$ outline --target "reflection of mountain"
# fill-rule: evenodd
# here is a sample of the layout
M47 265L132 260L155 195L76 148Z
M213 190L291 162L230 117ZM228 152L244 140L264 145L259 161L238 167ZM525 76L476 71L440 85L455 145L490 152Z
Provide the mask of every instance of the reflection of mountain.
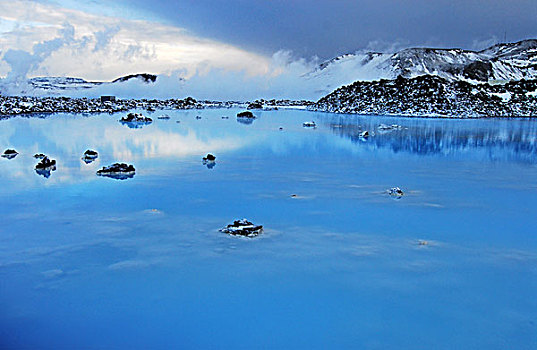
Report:
M463 121L420 119L397 119L392 120L405 128L388 131L379 131L378 127L380 122L387 122L377 118L364 118L358 120L348 121L338 124L332 124L333 120L327 118L325 122L335 134L348 138L361 147L368 149L390 149L395 153L404 152L423 155L463 156L485 158L497 161L505 160L528 163L537 163L537 122L529 120L514 122L510 120L471 120ZM375 133L365 140L358 135L365 130Z

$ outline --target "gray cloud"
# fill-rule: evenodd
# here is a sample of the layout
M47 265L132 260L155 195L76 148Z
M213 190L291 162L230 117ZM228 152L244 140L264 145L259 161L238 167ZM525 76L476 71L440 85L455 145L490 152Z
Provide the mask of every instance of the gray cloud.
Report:
M115 0L121 3L160 17L176 25L187 28L195 33L265 53L272 53L281 49L290 49L300 55L309 57L315 55L325 58L365 48L372 42L404 42L411 46L448 46L468 48L476 47L476 42L482 42L495 37L503 40L505 32L508 42L537 36L535 21L537 17L537 2L533 0L433 0L284 0L263 1L259 0L230 0L226 1L204 0L186 0L180 1L158 0L149 2L140 0Z

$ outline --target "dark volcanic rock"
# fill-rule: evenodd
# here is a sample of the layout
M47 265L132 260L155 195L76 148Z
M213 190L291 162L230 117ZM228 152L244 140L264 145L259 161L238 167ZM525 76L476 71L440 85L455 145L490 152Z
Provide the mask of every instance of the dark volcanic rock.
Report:
M398 187L394 187L387 190L387 191L390 196L397 198L401 198L404 194L404 192Z
M92 162L98 158L98 152L91 150L86 150L83 155L82 160L87 164L91 163Z
M237 220L232 224L226 225L228 226L220 230L221 232L232 235L237 236L254 237L260 234L263 230L263 226L259 225L255 225L247 220L243 219L241 220Z
M257 118L253 115L253 113L249 111L245 111L237 114L237 118L248 118L253 119Z
M153 83L157 80L157 75L145 73L140 73L142 74L133 74L118 78L112 81L112 83L120 82L124 82L136 78L141 80L146 83Z
M35 167L35 170L38 175L43 176L46 178L50 178L51 172L56 170L56 160L50 158L46 156L45 155Z
M153 120L150 118L137 113L130 113L125 117L120 118L120 122L124 125L128 126L130 128L140 128L144 126L144 125L148 125L152 123Z
M209 154L202 158L203 164L207 166L207 168L212 169L214 168L216 164L215 159L216 161L216 157L213 155L209 153Z
M6 149L2 155L1 156L8 159L12 159L16 157L19 153L16 151L12 149Z
M237 114L237 122L248 125L252 124L253 122L256 118L251 111L245 111Z
M464 67L463 72L463 76L473 80L486 82L493 77L493 67L491 62L476 61L469 64Z
M252 102L248 105L247 109L263 109L263 102L257 100L253 102Z
M116 179L123 180L134 177L135 173L135 169L133 165L129 165L124 163L113 163L115 164L105 167L100 170L98 170L96 174L100 176L108 177Z
M341 113L384 115L429 116L442 116L463 118L482 117L528 117L537 116L537 98L532 96L537 90L537 80L523 80L502 85L491 85L487 83L476 85L461 81L451 82L445 79L435 76L426 75L410 79L399 77L394 80L383 80L371 82L356 82L338 89L321 99L310 109L314 110ZM511 97L504 100L498 96L506 95Z
M204 157L203 158L204 161L215 161L216 157L213 155L209 153L210 154L208 154Z

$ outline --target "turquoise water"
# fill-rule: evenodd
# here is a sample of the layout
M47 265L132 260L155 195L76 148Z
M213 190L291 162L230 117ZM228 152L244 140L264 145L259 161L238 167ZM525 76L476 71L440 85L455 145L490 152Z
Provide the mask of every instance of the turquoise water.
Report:
M252 124L237 123L235 108L195 111L166 111L171 120L158 120L159 111L151 115L155 122L138 129L119 124L122 114L89 116L57 114L46 118L15 118L0 120L0 151L14 147L20 154L12 160L0 158L2 224L0 228L0 349L45 349L294 348L433 349L536 349L537 341L537 120L458 120L347 116L288 110L255 112L258 117ZM265 226L264 234L252 239L228 236L217 230L241 217ZM95 171L118 161L135 165L137 174L131 179L119 180L95 176ZM34 153L44 153L58 162L49 179L36 173ZM99 151L99 159L88 165L80 159L87 148ZM403 129L382 133L376 128L380 123L402 125ZM400 199L391 198L385 190L398 185L406 194ZM209 169L201 160L209 152L216 156L215 166ZM365 140L357 135L366 129L375 134ZM316 129L302 127L303 122L314 120Z

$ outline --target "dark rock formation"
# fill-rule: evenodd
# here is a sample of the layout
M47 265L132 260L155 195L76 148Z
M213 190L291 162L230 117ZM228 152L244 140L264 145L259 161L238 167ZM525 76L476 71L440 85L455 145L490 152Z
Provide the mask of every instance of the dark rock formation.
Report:
M98 152L91 150L86 150L83 155L82 160L87 164L91 163L92 162L98 158Z
M256 118L253 114L252 112L248 111L244 111L237 114L237 118L247 118L254 119Z
M146 125L148 125L152 123L152 119L150 118L137 113L130 113L125 117L120 118L120 123L134 129L140 128Z
M248 104L247 110L248 109L263 109L263 102L259 100L257 100Z
M247 220L243 219L241 220L237 220L232 224L226 225L228 226L220 230L221 232L232 235L237 236L254 237L260 234L263 230L263 226L259 225L255 225Z
M50 178L51 172L56 170L56 160L52 159L51 160L48 156L44 156L40 161L35 167L35 170L38 175L43 176L46 178Z
M398 187L394 187L387 190L387 191L389 195L393 197L400 198L404 195L404 192Z
M144 82L147 83L153 83L157 80L157 75L145 73L140 73L142 74L134 74L121 77L116 79L111 82L113 83L120 82L124 82L129 80L132 79L139 79Z
M42 159L46 157L46 155L41 153L37 153L39 154L35 154L34 157L34 158L38 159Z
M120 180L124 180L129 178L133 178L135 174L135 169L133 165L129 165L124 163L114 163L114 164L103 168L97 171L96 175L101 176L108 177Z
M16 157L19 153L13 149L6 149L2 155L0 155L4 158L8 159L12 159Z
M477 117L528 117L537 116L537 99L534 95L537 90L537 80L523 80L500 85L480 84L476 85L461 81L451 82L445 79L435 76L426 75L410 79L399 77L394 80L383 80L372 82L356 82L338 89L321 99L310 109L315 110L339 113L348 113L382 115L435 116L466 118Z
M469 79L486 82L493 78L493 67L491 62L476 61L467 65L463 69L463 76Z

